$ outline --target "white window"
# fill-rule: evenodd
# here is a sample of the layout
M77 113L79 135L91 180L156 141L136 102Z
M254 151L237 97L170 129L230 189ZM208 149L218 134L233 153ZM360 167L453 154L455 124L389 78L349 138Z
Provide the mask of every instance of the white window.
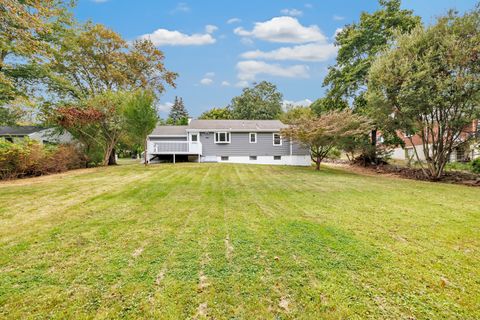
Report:
M194 142L198 142L198 135L196 132L195 134L191 134L191 141Z
M282 144L282 139L279 133L273 133L273 145L276 146L281 146Z
M257 133L249 133L249 142L252 143L257 143Z
M281 160L281 156L274 156L274 158L273 156L274 160Z
M257 156L249 156L249 159L252 160L257 160Z
M215 143L230 143L230 133L228 132L216 132L215 135Z

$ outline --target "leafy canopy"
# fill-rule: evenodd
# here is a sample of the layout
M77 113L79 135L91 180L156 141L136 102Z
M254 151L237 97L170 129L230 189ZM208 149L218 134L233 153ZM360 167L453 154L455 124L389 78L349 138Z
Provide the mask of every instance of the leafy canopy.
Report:
M464 129L480 116L480 5L462 17L452 11L437 20L436 24L426 28L417 27L409 35L399 35L398 39L391 49L383 54L373 63L369 77L368 97L371 115L392 131L401 131L412 141L412 134L417 134L423 142L421 148L426 157L427 166L424 170L425 175L433 179L438 179L442 176L444 168L453 149L474 136Z
M283 95L279 92L274 84L266 81L262 81L251 88L244 88L242 94L232 99L231 106L234 119L265 120L278 119L282 111L282 105Z

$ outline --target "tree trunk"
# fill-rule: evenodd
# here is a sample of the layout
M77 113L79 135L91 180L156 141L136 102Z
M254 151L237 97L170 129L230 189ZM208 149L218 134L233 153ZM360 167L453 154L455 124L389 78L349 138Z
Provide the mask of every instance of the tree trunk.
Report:
M113 148L110 153L108 160L108 165L117 165L116 158L115 154L116 156L115 148Z
M316 168L315 170L319 171L320 169L321 160L322 160L320 156L317 156L316 159L315 164L316 162Z
M377 128L374 128L371 132L371 143L372 147L371 156L371 162L372 160L374 164L378 164L376 151L377 141Z
M147 139L144 139L144 161L146 167L148 164L147 149Z

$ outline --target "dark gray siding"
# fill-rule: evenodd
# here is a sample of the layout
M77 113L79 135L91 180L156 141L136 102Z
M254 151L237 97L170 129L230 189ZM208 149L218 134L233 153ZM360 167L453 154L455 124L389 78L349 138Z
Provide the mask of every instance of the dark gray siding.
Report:
M290 155L290 145L288 141L284 139L281 146L273 146L273 139L272 132L257 132L257 143L249 143L249 132L231 132L231 143L227 144L214 144L214 134L202 132L200 135L200 141L202 144L203 152L203 156L248 156L252 155L261 156L286 155Z
M187 141L187 137L186 136L184 137L150 137L149 140L152 141Z

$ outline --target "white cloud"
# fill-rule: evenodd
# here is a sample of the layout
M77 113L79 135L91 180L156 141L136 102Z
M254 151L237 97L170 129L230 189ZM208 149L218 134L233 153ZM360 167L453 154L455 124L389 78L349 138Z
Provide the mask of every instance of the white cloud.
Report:
M248 85L248 81L242 80L240 81L239 81L234 85L237 87L243 88L248 87L249 83Z
M313 5L309 3L306 3L304 6L307 8L313 8Z
M302 16L303 12L301 10L295 9L283 9L282 8L281 13L288 16Z
M242 54L241 57L245 59L260 59L283 60L314 61L325 61L336 56L337 48L332 44L328 44L310 43L312 44L301 45L290 47L284 47L271 51L266 52L261 50L249 51Z
M232 19L227 20L227 24L232 24L241 22L242 20L238 18L230 18Z
M209 78L204 78L200 80L200 84L205 85L211 85L213 82L213 80Z
M240 42L245 45L247 46L251 46L255 43L254 42L253 40L249 38L244 37L242 38L241 38Z
M159 46L164 45L177 46L200 45L204 45L216 43L216 39L209 34L196 34L188 35L180 32L176 30L158 29L152 33L142 35L138 38L143 39L150 39L154 45Z
M173 103L171 102L168 102L164 103L159 103L157 107L159 111L164 112L169 112L171 108L173 105Z
M213 33L218 30L218 27L214 25L206 25L205 27L205 31L208 35L209 34Z
M237 76L240 81L254 81L259 74L263 74L281 77L296 78L306 78L309 76L308 71L308 66L304 65L295 65L287 67L283 67L277 64L269 64L265 62L252 60L245 61L241 61L237 63L236 68L238 72Z
M327 38L323 35L318 26L314 25L306 27L300 24L296 18L285 16L276 17L264 22L257 22L252 30L248 31L241 27L235 28L234 33L243 37L252 37L272 42L287 43L296 43L319 42L326 41Z
M224 86L231 86L230 82L226 81L222 81L221 85Z
M213 72L208 72L204 75L206 76L204 77L211 78L215 76L215 73Z
M287 106L292 106L297 107L301 106L306 107L310 106L313 102L313 101L307 98L305 99L296 101L288 100L283 100L283 106L285 110Z
M183 13L189 12L191 10L189 6L185 2L181 2L177 4L177 5L174 9L170 11L170 14L174 14L178 12L182 12Z
M341 21L345 19L345 17L337 15L334 15L333 18L333 20L337 21Z

